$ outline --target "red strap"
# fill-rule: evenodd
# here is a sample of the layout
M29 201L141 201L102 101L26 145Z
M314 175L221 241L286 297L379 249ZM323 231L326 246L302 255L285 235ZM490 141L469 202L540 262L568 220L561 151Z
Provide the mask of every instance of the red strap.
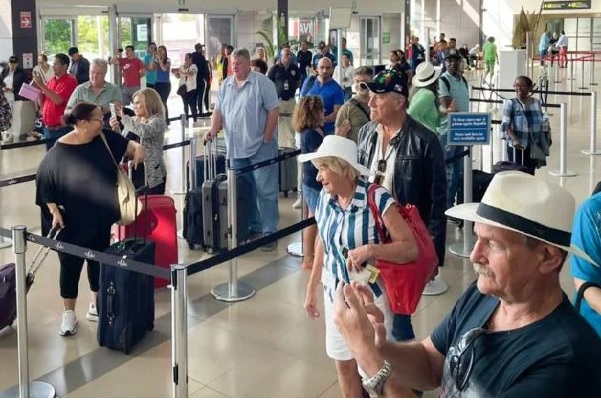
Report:
M368 205L373 216L374 216L376 228L381 242L384 243L386 242L386 235L383 227L385 226L382 216L375 202L375 191L381 185L375 184L371 184L368 189Z

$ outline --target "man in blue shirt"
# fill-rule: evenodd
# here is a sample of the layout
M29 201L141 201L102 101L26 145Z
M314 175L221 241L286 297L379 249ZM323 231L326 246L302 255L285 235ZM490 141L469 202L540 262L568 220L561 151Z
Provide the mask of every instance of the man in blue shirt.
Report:
M316 95L321 97L324 103L325 115L324 119L325 123L323 129L325 135L333 134L335 130L335 123L338 111L344 103L344 92L342 88L333 78L333 62L327 57L322 57L318 63L317 69L318 73L317 78L311 79L306 79L301 90L301 96Z
M145 77L146 79L146 87L154 89L156 80L156 65L154 61L157 55L157 46L153 41L149 45L148 50L143 59L145 65L146 71Z
M227 157L235 168L240 168L273 158L278 157L278 144L275 130L279 116L278 97L274 83L264 75L251 71L250 54L247 49L241 48L233 51L232 55L233 75L228 76L220 87L211 121L211 128L205 135L205 140L211 140L216 137L219 130L223 129L226 141ZM250 210L248 231L238 235L254 238L276 232L279 220L278 201L278 165L274 164L253 171L249 179L251 188L249 197L256 200L249 208ZM270 251L277 248L277 241L264 245L263 250Z
M313 69L317 69L319 61L323 58L326 57L330 59L333 65L334 68L336 64L336 59L334 55L329 52L329 47L324 43L326 42L321 41L317 47L318 51L313 57L312 62Z

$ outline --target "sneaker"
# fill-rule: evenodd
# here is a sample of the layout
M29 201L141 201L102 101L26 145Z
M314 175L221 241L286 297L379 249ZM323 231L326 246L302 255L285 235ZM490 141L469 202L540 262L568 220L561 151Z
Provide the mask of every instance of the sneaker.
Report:
M86 314L86 319L89 321L94 322L98 322L99 318L97 309L95 304L91 303L89 304L89 308Z
M9 144L14 142L14 137L12 135L8 135L3 141L2 139L2 144Z
M273 242L271 242L261 247L261 250L267 252L274 251L278 246L278 242L277 240Z
M293 203L292 208L295 209L301 209L302 205L302 201L301 197L298 197L296 201Z
M261 238L262 236L263 238L263 233L261 232L251 232L247 238L245 243L249 243L256 240Z
M62 336L70 336L75 334L77 330L77 320L75 312L71 310L68 310L63 313L61 325L58 333Z

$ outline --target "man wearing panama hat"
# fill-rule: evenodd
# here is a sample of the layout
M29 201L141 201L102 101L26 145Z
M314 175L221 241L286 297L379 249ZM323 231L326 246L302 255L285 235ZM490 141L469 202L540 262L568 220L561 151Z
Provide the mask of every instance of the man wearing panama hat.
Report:
M568 254L591 261L583 251L570 244L571 229L575 206L575 199L566 189L521 172L510 171L496 174L480 203L461 204L448 210L450 216L475 222L475 229L478 239L470 258L473 263L477 278L431 335L421 342L399 343L386 342L379 315L373 313L370 299L364 287L357 285L338 285L334 307L335 321L360 367L370 376L362 382L367 390L374 389L379 395L408 396L412 393L409 389L392 393L390 381L421 389L433 389L441 385L441 397L601 397L601 369L597 366L601 356L601 340L587 322L576 312L560 285L559 274Z

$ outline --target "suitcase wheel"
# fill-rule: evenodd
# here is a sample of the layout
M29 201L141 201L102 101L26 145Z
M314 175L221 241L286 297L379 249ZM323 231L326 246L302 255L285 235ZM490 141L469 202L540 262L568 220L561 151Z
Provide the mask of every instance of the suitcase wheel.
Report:
M214 250L212 247L206 247L205 250L208 254L213 254Z
M190 250L194 250L195 249L195 245L190 243L188 243L188 246Z

